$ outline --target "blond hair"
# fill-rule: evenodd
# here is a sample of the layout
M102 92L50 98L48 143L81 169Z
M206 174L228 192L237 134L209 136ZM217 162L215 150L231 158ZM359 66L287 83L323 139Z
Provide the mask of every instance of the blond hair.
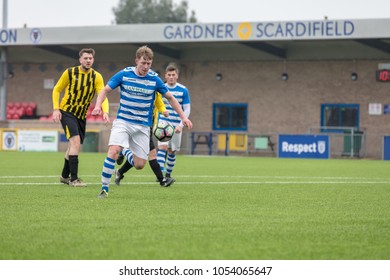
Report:
M144 46L138 48L136 52L136 59L141 59L142 57L148 60L153 60L153 56L154 56L153 52L148 46L144 45Z

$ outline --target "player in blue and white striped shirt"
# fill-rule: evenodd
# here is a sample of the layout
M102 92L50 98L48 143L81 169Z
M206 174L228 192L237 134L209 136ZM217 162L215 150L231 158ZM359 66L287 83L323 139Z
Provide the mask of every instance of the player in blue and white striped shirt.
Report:
M179 116L183 124L191 129L193 124L184 113L179 103L163 82L158 76L158 74L150 69L153 61L153 52L148 46L142 46L137 50L135 60L136 66L123 69L114 75L100 93L97 99L92 115L101 115L101 104L107 94L117 87L120 87L120 103L116 118L113 123L110 136L108 153L103 165L102 178L102 190L98 197L103 198L107 197L111 178L114 171L115 163L118 156L121 150L131 165L138 169L143 169L148 159L150 134L150 126L152 125L153 107L155 96L155 92L159 92L162 96L166 98L175 111Z
M163 97L163 100L169 114L168 118L161 114L159 114L159 121L164 120L171 124L175 128L175 132L171 140L167 142L158 142L158 148L157 159L163 173L165 169L165 177L170 178L176 162L176 152L180 151L182 134L184 124L182 121L180 116L170 104L168 99ZM190 116L190 95L188 89L183 85L177 82L179 75L179 70L175 64L169 64L166 69L165 73L166 85L169 90L177 100L182 108L183 111L187 118Z

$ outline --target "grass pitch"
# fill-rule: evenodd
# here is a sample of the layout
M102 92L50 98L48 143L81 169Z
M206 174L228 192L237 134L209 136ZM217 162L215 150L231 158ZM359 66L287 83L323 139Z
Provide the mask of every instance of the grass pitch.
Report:
M88 183L88 188L75 188L60 184L58 179L63 163L63 153L0 152L0 259L5 260L234 260L345 260L390 260L390 163L385 161L363 160L310 160L267 158L178 156L174 174L177 182L169 188L161 188L155 179L149 165L142 171L130 170L119 187L112 182L108 199L103 200L96 198L101 189L100 176L105 154L93 153L80 153L79 176Z

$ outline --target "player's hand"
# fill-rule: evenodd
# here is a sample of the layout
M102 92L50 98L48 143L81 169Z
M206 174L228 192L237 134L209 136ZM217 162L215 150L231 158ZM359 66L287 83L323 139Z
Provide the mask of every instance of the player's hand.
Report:
M164 111L162 114L166 117L170 116L169 115L169 111Z
M103 119L105 123L106 124L110 123L110 118L108 113L103 113Z
M62 115L59 109L55 109L57 110L53 110L52 117L54 122L60 122L60 121L62 117Z
M99 107L95 107L92 112L91 114L94 116L98 116L102 114L102 110L100 106Z
M189 129L192 129L193 126L191 121L187 118L183 120L182 119L182 123Z

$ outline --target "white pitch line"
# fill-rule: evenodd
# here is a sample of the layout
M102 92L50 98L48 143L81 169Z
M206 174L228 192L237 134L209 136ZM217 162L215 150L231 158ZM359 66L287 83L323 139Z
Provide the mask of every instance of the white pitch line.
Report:
M179 184L206 185L206 184L211 185L230 185L245 184L282 185L282 184L289 185L296 185L301 184L303 185L308 184L312 185L313 184L374 184L390 184L390 181L355 181L351 182L343 181L273 181L239 182L234 182L230 181L222 182L212 182L208 181L202 182L196 181L198 182L175 182L175 185ZM62 185L66 185L59 183L29 182L24 183L22 182L12 182L6 183L0 182L0 185ZM155 182L121 182L121 186L124 185L159 185ZM100 182L84 182L90 185L100 185ZM116 184L111 184L111 186L120 187L115 185Z
M323 176L247 176L235 175L231 176L209 175L196 175L197 178L240 178L263 179L313 179L336 180L359 180L357 179L364 180L390 180L390 178L378 178L356 177L345 177ZM0 179L4 179L33 178L59 178L59 176L47 175L22 176L17 175L13 175L9 176L0 176ZM146 178L154 176L152 175L144 175L130 174L129 178L133 177L134 178ZM178 175L174 178L193 178L195 175ZM83 175L82 178L100 178L100 175Z

